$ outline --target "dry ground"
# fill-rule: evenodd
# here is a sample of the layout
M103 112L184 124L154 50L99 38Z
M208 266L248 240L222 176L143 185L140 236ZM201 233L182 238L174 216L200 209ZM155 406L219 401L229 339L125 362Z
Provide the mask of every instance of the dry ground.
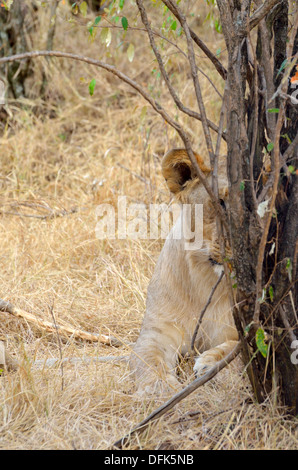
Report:
M144 115L145 103L135 92L100 70L77 62L35 59L34 74L29 83L30 98L21 105L11 100L9 104L10 119L1 136L0 217L1 297L45 320L51 321L51 307L57 322L95 333L114 334L124 345L116 348L61 337L63 357L127 355L137 336L144 311L147 286L162 244L161 240L97 240L95 233L97 204L116 203L119 195L126 195L128 202L170 202L170 196L160 174L160 158L167 149L181 144L174 132L148 108ZM126 362L69 365L39 368L33 365L33 361L60 356L57 334L48 333L26 321L1 313L1 334L6 336L10 353L19 359L21 366L17 372L0 377L0 449L106 449L164 401L160 398L137 398ZM240 373L239 364L221 372L217 378L192 395L129 444L128 449L295 449L298 442L296 423L285 417L272 398L262 405L253 404L247 379ZM146 88L151 85L154 93L161 92L161 102L176 114L163 85L151 70L156 66L143 32L128 32L123 48L131 41L135 43L135 60L130 64L123 49L118 48L113 59L107 55L119 40L114 29L112 43L108 51L98 38L90 42L82 17L76 25L67 24L62 6L58 15L54 48L80 53L112 62ZM174 79L185 102L195 106L189 75L181 56L171 55ZM201 77L204 96L210 119L217 123L220 101L210 82ZM38 32L31 33L32 49L44 49L49 13L45 10L39 15ZM195 24L214 53L222 44L209 27ZM202 148L202 133L199 125L184 118L184 122L193 138L195 148ZM43 103L38 96L42 69L46 71L49 81L47 99ZM222 91L223 85L206 59L199 63ZM88 95L88 84L93 77L97 80L93 98ZM64 216L39 218L49 215L49 208L58 213L65 209ZM182 372L187 382L190 366L186 365Z

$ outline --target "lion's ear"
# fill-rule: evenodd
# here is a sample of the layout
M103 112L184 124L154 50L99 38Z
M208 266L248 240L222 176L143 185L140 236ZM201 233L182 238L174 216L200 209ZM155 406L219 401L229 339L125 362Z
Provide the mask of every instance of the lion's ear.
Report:
M166 153L162 160L162 173L166 181L170 191L175 194L182 190L185 183L189 180L193 179L195 175L193 170L192 165L185 149L173 149ZM210 173L210 169L206 166L201 156L195 153L194 154L201 169L205 173Z

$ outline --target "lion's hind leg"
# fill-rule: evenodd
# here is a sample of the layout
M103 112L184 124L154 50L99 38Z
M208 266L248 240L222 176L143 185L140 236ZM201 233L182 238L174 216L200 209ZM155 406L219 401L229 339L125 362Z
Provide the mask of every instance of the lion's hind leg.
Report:
M219 361L228 355L233 349L236 346L237 342L236 340L229 340L215 347L208 350L203 353L196 359L195 364L193 369L196 375L199 376L204 374L211 368Z
M159 327L150 325L142 330L130 358L130 367L136 378L137 386L139 391L146 390L154 393L157 388L177 388L179 382L175 376L177 356L181 345L181 334L179 330L172 325L165 323Z

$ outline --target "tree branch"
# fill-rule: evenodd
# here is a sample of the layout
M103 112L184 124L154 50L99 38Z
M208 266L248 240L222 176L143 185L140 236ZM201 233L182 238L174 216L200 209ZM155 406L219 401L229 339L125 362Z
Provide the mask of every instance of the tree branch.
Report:
M257 26L261 20L265 17L274 6L281 2L281 0L266 0L255 12L249 19L248 25L248 29L250 30Z
M195 90L197 100L200 111L202 118L202 124L205 138L210 160L211 166L212 168L214 164L214 154L212 141L209 129L207 122L207 118L204 104L200 86L197 74L197 70L192 40L189 27L185 17L181 10L177 6L173 4L172 0L163 0L163 3L169 8L175 8L175 15L179 21L185 33L187 42L188 53L188 57Z
M227 72L225 68L218 59L209 49L205 44L196 34L193 30L189 28L189 31L192 39L202 51L203 51L213 64L218 72L225 81L227 77ZM180 14L177 5L171 2L166 2L162 1L168 8L171 12L179 21L180 23Z
M178 131L179 126L166 112L160 105L160 104L148 95L142 87L136 82L117 69L113 66L98 60L76 54L59 51L45 50L43 51L34 51L21 54L18 54L6 57L0 58L0 64L10 62L29 59L40 56L46 56L65 58L81 61L104 69L113 74L136 90L137 92L141 94L146 101L148 101L155 111L159 113L165 120L167 122ZM218 126L209 120L208 121L208 126L217 133L218 131ZM189 116L202 120L201 114L193 112ZM226 136L224 134L222 139L226 140Z
M170 81L169 77L165 69L162 58L160 54L156 45L154 37L154 33L151 28L146 11L143 4L142 0L136 0L137 5L140 12L142 21L147 31L151 47L155 55L161 72L168 89L173 99L179 110L191 117L192 117L202 122L202 115L190 109L183 105ZM208 120L207 125L212 128L212 123ZM187 58L186 54L183 55Z
M58 51L34 51L25 53L13 55L8 57L0 58L0 64L3 63L27 59L31 59L40 56L45 56L67 58L84 62L102 68L116 76L121 80L136 90L152 107L168 124L176 130L184 144L186 150L196 173L207 192L217 212L226 228L227 228L226 217L224 211L211 188L195 157L187 134L178 122L167 113L162 106L147 93L145 91L139 84L117 69L113 66L98 60L76 54Z
M280 171L279 161L280 151L279 142L280 138L280 134L283 123L284 117L284 106L282 103L282 107L279 112L277 124L276 125L274 143L274 178L270 204L265 224L260 241L258 255L257 259L256 274L256 291L255 308L253 320L257 325L259 323L260 305L260 299L262 291L262 286L263 264L265 249L267 243L267 239L276 199L278 190L278 186Z

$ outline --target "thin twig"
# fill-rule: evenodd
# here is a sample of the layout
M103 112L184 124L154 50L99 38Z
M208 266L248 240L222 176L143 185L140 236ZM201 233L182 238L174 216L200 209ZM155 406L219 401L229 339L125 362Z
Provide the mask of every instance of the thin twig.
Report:
M135 433L144 431L152 421L155 421L162 416L168 411L174 407L174 406L193 392L199 387L203 385L213 378L217 373L225 367L236 358L239 353L241 348L241 344L242 343L238 342L234 349L224 358L221 360L214 366L205 374L201 377L197 378L181 391L173 396L165 403L153 412L136 426L125 436L114 443L112 447L120 449L126 444Z
M292 142L281 157L280 158L279 170L286 165L287 161L289 161L290 158L292 154L296 152L297 154L298 146L298 133ZM269 177L260 194L257 199L258 204L259 203L265 200L269 190L271 189L273 183L274 177L274 172L272 172Z
M276 125L274 143L274 179L270 203L260 242L257 260L256 273L256 291L255 308L253 320L257 325L259 323L260 305L260 300L262 289L262 284L263 264L265 249L267 243L267 239L273 212L275 206L275 202L278 190L279 172L279 155L280 157L279 144L280 134L283 123L284 115L284 106L282 105L279 112L277 124Z
M188 57L196 96L202 119L201 120L205 139L211 166L212 169L214 165L214 157L213 146L207 119L206 112L197 73L197 69L193 47L193 44L188 24L181 10L170 0L162 0L165 5L171 10L175 10L175 15L179 21L184 31L187 41ZM186 135L183 136L180 134L185 146L185 148L194 168L205 188L212 202L217 214L220 218L227 232L228 232L228 226L225 213L211 187L207 188L209 185L195 158L190 144Z
M227 71L225 68L218 59L209 49L205 44L196 34L190 27L189 30L192 39L202 51L203 51L213 64L218 72L225 81L227 77ZM178 8L176 4L172 2L167 2L163 1L163 2L177 19L180 21L180 13Z
M147 184L149 183L148 179L131 170L120 163L116 162L117 166L123 169L128 172L133 176L143 182Z
M29 59L40 56L45 56L67 58L84 62L101 68L113 74L137 91L167 123L177 131L184 145L194 169L195 172L209 195L212 202L217 213L221 218L222 223L227 227L226 216L223 210L213 192L208 182L195 157L191 146L189 137L181 125L177 121L176 119L171 117L160 104L147 93L140 85L113 66L98 60L76 54L58 51L33 51L27 53L12 55L12 56L0 58L0 64L3 63ZM204 128L206 123L208 129L208 123L204 115ZM217 126L213 126L218 130ZM196 76L196 70L194 72Z
M209 306L214 294L224 275L224 270L223 270L215 285L213 287L210 294L208 299L204 307L201 312L200 316L195 329L194 332L191 343L191 350L194 350L194 347L198 331L202 322L204 315L208 307Z
M136 90L146 101L148 101L155 111L162 116L165 121L170 125L175 128L180 136L181 127L174 118L171 118L158 102L151 97L139 84L113 66L98 60L88 57L66 52L45 50L43 51L33 51L0 58L0 64L10 62L30 59L41 56L67 58L84 62L97 67L100 67L113 74ZM218 127L212 122L208 120L208 124L213 131L218 132ZM200 115L197 112L197 118L198 120ZM225 135L223 138L226 139Z
M278 308L281 318L288 333L290 338L291 342L298 340L297 339L293 331L293 329L296 327L291 327L291 325L289 323L287 316L284 311L282 305L279 305L279 308Z
M197 101L201 115L201 120L203 128L204 134L205 139L210 161L211 167L213 167L214 163L214 154L212 141L209 128L208 126L206 112L203 100L200 84L198 79L197 70L194 51L193 46L193 42L188 24L184 15L180 9L170 0L162 0L165 5L170 9L175 9L175 15L179 21L184 31L186 37L188 52L188 58L190 66Z
M248 31L247 41L252 51L253 57L254 69L253 73L254 83L254 106L253 129L253 133L251 145L250 158L249 164L250 172L250 182L252 198L254 206L255 211L257 211L257 203L256 192L254 184L254 177L253 173L254 159L257 139L258 129L258 109L259 105L258 100L259 96L258 81L258 68L256 54L251 42L250 34Z
M153 35L158 37L172 45L173 47L177 49L177 51L187 59L187 56L183 50L175 43L168 38L157 32L153 30L152 31ZM197 67L199 72L203 75L204 75L216 92L221 98L222 100L222 96L221 94L215 85L210 78L201 68ZM123 27L112 24L107 24L109 25L96 25L96 28L103 28L116 29L123 30ZM146 28L135 27L129 26L128 29L130 31L134 31L147 32ZM209 59L209 57L201 56L197 54L195 54L196 57L202 59ZM223 70L223 75L227 73L226 72L223 66L222 72ZM226 136L224 134L223 138L226 140ZM191 34L192 32L196 38L196 34L191 31ZM199 37L197 41L200 41ZM172 53L170 54L174 54L176 53Z
M220 249L220 252L224 270L225 277L225 281L228 289L228 293L231 311L233 312L237 307L235 304L234 293L231 281L230 272L227 262L226 250L226 246L223 228L220 218L216 215L216 226ZM214 158L214 166L212 174L212 188L216 196L218 197L218 162L220 147L221 135L226 107L227 95L227 85L226 83L224 94L223 101L220 114L219 131L218 133ZM227 232L228 240L231 233Z
M285 99L284 97L288 83L285 79L280 86L281 89L280 98L281 103L277 121L275 128L274 141L273 173L274 177L271 197L270 206L259 246L258 259L257 257L256 280L256 291L255 310L253 319L257 324L259 321L260 307L260 303L259 299L261 295L262 285L262 271L265 249L269 230L276 199L277 195L280 170L281 165L279 139L280 141L280 134L284 119L285 111ZM287 49L288 58L291 54L298 27L298 10L295 16L295 24L291 33ZM265 28L267 26L261 23L261 27Z
M178 109L189 116L194 118L202 122L202 115L190 109L183 105L170 81L169 77L165 69L161 55L158 49L154 38L154 34L151 28L146 11L143 4L142 0L136 0L137 5L140 12L142 21L147 31L151 47L155 55L162 75L169 91ZM186 58L188 57L184 54Z

